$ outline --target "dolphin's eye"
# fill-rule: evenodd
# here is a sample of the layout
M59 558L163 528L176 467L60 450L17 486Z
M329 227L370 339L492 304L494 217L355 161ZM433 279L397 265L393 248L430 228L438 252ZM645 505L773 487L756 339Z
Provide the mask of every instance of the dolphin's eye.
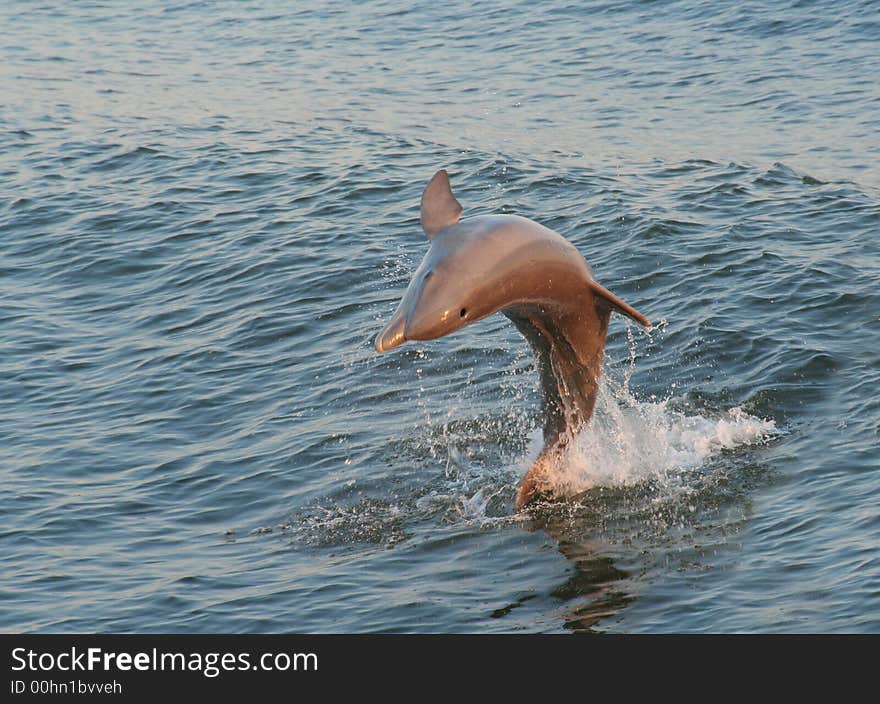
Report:
M465 317L467 313L467 309L466 308L462 308L460 312L460 317L463 318Z

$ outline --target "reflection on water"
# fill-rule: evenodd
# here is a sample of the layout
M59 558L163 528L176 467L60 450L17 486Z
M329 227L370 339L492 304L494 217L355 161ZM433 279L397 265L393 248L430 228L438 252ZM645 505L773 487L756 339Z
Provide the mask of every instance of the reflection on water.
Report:
M570 573L566 581L552 591L552 596L557 599L575 604L566 607L563 616L563 627L573 632L594 632L594 627L602 620L614 614L635 599L635 586L629 573L616 567L613 558L607 555L607 545L590 535L590 526L581 524L576 526L570 518L551 515L535 519L529 526L529 530L544 530L559 543L559 550L571 564Z

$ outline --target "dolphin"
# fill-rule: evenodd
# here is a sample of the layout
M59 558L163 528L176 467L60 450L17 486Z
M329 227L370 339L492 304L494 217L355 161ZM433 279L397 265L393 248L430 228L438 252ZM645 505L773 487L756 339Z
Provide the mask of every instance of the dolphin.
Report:
M430 246L390 321L374 340L377 352L386 352L410 340L435 340L500 311L509 319L532 346L541 383L544 447L518 488L515 508L520 509L538 496L552 494L551 470L577 433L588 423L594 409L609 319L613 310L650 329L650 320L594 280L591 268L577 249L560 234L527 218L514 215L486 215L461 219L462 207L452 193L448 172L440 169L431 179L422 194L420 220Z

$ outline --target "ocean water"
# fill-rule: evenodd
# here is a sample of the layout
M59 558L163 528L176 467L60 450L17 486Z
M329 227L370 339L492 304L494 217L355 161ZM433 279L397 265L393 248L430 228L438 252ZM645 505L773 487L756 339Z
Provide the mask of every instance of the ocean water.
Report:
M0 5L0 551L0 630L16 632L629 632L880 631L880 74L880 3L868 2L317 3L9 2ZM430 175L447 167L465 215L517 212L555 229L580 248L600 282L656 322L649 333L614 315L598 408L557 479L567 499L520 514L512 507L516 485L541 446L538 381L527 345L500 315L449 336L378 355L371 346L428 246L418 224L419 196Z

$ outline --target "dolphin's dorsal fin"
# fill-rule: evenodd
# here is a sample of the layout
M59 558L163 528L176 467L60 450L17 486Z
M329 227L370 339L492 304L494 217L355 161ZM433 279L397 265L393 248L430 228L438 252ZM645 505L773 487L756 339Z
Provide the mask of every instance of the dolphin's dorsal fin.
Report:
M429 240L442 229L459 222L462 207L452 194L448 173L443 169L434 174L422 194L420 219L422 227Z

